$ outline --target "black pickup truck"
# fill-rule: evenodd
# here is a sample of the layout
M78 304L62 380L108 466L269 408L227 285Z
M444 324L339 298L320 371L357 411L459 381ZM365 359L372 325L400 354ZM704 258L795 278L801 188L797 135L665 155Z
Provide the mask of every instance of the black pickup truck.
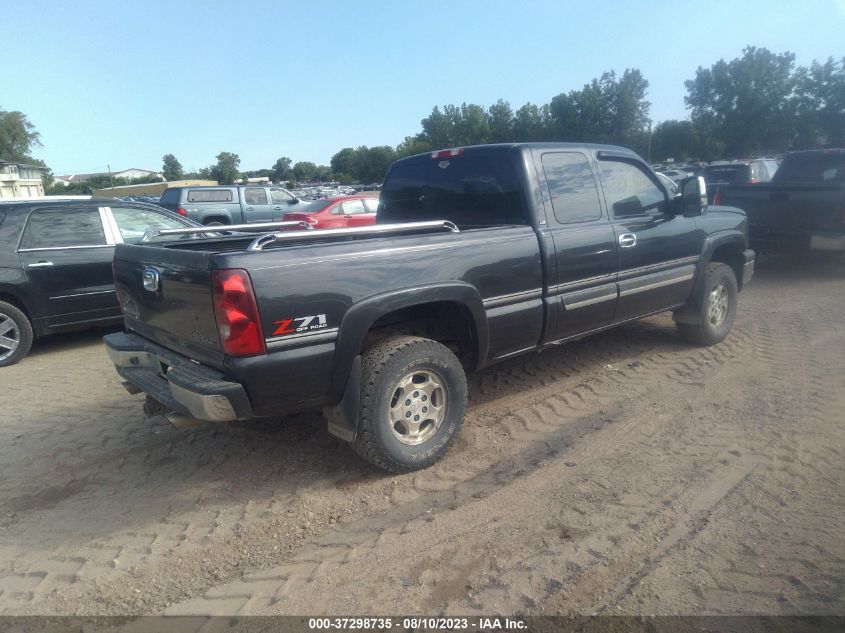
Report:
M241 236L146 245L117 245L114 264L118 293L125 317L126 331L105 337L108 351L129 393L145 392L147 413L167 412L174 423L245 419L323 408L330 433L350 442L361 456L385 470L400 472L429 466L447 451L462 422L467 394L465 373L519 354L532 352L658 312L673 309L681 336L698 344L713 345L727 337L736 313L738 292L754 273L754 252L748 250L745 213L735 208L707 207L703 181L694 177L682 182L681 195L671 198L649 167L633 152L614 146L536 143L491 145L444 150L403 159L392 164L384 182L376 225L358 228L270 233L253 239Z
M745 184L729 184L714 193L717 204L733 205L744 209L748 216L750 241L755 249L776 251L785 249L823 251L845 251L845 149L831 149L793 152L787 155L769 183Z

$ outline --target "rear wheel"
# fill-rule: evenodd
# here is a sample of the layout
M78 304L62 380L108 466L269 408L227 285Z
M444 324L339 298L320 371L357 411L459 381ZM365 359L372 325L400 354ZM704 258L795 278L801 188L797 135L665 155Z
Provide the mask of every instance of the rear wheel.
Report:
M24 313L15 306L6 302L0 301L0 367L11 365L17 362L27 354L31 346L33 338L33 332L30 322Z
M455 438L463 420L467 396L466 378L459 360L449 349L436 341L410 336L399 336L385 340L367 350L362 357L362 381L358 436L353 444L355 451L368 462L388 471L398 473L422 469L436 462L446 453Z
M220 219L212 218L214 219L210 219L203 222L204 226L226 226L224 225L228 224Z
M704 283L699 296L694 298L696 302L697 321L693 323L678 322L677 327L682 338L689 342L701 345L714 345L724 340L730 331L735 317L738 299L738 286L734 271L726 264L711 261L706 270Z

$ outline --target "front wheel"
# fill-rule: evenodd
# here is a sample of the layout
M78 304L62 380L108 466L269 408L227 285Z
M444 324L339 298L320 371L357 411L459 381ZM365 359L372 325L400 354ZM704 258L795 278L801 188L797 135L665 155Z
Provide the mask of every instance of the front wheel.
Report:
M362 358L362 378L359 431L352 448L365 460L387 471L398 473L422 469L436 462L446 453L457 434L463 420L467 396L466 378L459 360L447 347L435 341L411 336L398 336L384 340L365 351Z
M693 298L697 307L693 312L696 318L694 322L678 322L677 327L682 338L691 343L710 346L721 342L726 338L732 327L736 312L738 299L738 285L734 271L726 264L711 261L706 268L704 282L698 296Z
M33 332L31 324L25 314L15 306L0 300L0 367L11 365L17 362L27 354L33 341Z

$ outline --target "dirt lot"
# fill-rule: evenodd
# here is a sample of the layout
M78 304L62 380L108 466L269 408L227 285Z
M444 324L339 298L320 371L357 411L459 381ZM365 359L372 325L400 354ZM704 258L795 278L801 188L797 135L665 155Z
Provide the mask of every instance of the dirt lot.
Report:
M140 397L125 394L94 333L42 342L22 364L0 370L0 614L376 613L845 614L845 379L845 259L770 258L761 260L756 279L743 294L735 330L725 343L705 350L681 344L669 316L663 315L564 347L501 364L470 378L470 406L462 434L446 459L428 471L393 477L364 466L343 444L327 436L319 416L178 431L162 419L144 420Z

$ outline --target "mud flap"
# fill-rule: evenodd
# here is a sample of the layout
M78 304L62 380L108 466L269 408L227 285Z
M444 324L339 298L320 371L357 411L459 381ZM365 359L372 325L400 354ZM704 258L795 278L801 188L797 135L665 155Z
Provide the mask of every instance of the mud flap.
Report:
M352 442L356 439L358 431L362 369L361 355L354 357L352 366L342 398L335 406L323 408L323 413L328 423L327 429L329 433L347 442Z

